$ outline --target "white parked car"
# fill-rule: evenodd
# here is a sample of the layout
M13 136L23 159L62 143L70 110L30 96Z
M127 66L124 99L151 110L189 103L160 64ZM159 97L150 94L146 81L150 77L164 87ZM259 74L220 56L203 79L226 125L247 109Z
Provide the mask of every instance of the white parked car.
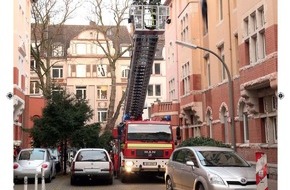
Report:
M85 148L78 150L71 164L71 185L75 185L78 181L82 179L93 180L106 180L108 184L113 184L114 175L113 173L114 167L113 169L113 164L110 157L108 153L105 149L97 148Z
M187 147L183 147L177 148L173 151L166 167L165 179L166 189L171 190L177 189L182 190L256 190L256 169L253 167L233 150L229 148L202 146L189 146Z
M28 179L35 179L36 174L39 179L43 178L42 177L41 169L43 168L45 181L49 183L56 176L55 161L54 162L55 157L53 157L50 153L48 149L44 148L29 148L25 149L22 149L19 153L13 166L14 172L14 181L17 182L24 181L24 177L27 176Z

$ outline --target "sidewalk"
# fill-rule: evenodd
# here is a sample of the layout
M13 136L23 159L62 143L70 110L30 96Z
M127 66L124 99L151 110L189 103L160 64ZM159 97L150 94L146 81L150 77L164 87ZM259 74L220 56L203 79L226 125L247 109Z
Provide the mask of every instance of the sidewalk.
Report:
M268 189L271 190L278 190L277 180L269 179L268 180Z

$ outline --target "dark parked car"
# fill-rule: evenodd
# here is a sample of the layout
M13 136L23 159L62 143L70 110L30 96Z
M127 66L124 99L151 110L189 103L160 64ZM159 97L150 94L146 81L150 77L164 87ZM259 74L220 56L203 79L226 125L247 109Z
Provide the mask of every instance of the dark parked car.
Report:
M201 146L191 146L189 147L184 147L176 148L172 154L166 166L165 180L166 188L168 190L178 189L189 190L256 190L256 170L245 160L230 148Z
M97 148L85 148L78 150L78 151L72 161L71 168L71 185L75 185L78 181L82 179L95 180L106 180L108 184L113 184L113 164L110 157L108 153L105 149Z

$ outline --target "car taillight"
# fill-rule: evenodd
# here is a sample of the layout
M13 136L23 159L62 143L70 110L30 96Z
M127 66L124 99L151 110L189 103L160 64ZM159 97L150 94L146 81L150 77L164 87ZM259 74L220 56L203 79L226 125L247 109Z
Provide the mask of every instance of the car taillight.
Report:
M75 169L75 162L72 162L71 165L71 171L74 171Z
M48 165L46 164L42 164L42 168L48 168Z
M19 165L16 163L14 163L13 168L13 169L17 169Z

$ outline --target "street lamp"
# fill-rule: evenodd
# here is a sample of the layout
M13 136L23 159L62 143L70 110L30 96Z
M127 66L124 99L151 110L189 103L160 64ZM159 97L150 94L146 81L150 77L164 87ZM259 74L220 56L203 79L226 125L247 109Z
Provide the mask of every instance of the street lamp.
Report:
M221 57L214 52L208 49L192 44L180 41L176 41L176 44L188 47L194 49L200 49L208 52L212 54L216 57L218 58L218 59L222 64L226 71L228 78L229 97L229 108L231 124L231 128L232 146L233 148L236 152L236 141L235 132L234 115L234 107L233 90L233 83L232 79L231 74L227 66Z

